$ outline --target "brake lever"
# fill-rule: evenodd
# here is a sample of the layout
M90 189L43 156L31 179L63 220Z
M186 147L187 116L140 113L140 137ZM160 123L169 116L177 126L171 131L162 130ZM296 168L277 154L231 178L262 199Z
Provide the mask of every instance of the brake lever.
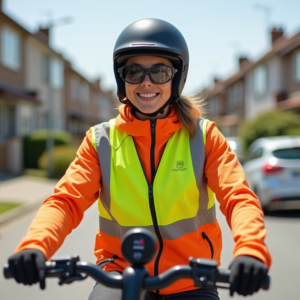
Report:
M195 286L203 288L215 288L217 287L215 283L216 278L215 277L217 269L217 261L213 260L203 259L195 259L191 256L189 260L189 265L191 266L192 270L192 274Z
M49 274L58 274L59 281L59 285L68 284L69 284L75 281L81 281L87 278L87 275L83 276L80 274L76 274L75 270L76 268L76 263L80 260L79 256L70 256L72 257L54 259L50 261L50 265L54 263L56 268L52 269L47 272Z
M79 275L69 276L64 278L63 275L61 277L60 276L59 285L68 284L70 284L75 281L81 281L87 278L89 276L85 275L86 276Z

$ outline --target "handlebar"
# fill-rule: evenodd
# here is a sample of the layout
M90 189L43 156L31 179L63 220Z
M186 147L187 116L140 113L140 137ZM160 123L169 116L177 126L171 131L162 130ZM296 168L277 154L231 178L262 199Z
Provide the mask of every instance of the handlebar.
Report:
M230 270L217 268L217 262L215 261L203 259L196 259L190 258L190 265L180 265L173 267L159 275L154 277L144 276L142 285L145 290L157 290L166 287L180 279L187 278L194 280L195 286L204 287L214 287L229 288L226 286L216 286L216 283L228 283L230 274ZM59 285L60 284L70 283L77 280L83 280L88 276L108 287L120 289L124 288L123 282L127 279L132 272L126 270L132 269L135 275L137 269L141 270L141 268L133 266L127 267L122 275L113 275L108 272L104 271L99 267L93 264L79 261L79 257L67 257L69 258L47 261L46 264L46 277L56 277L60 279ZM9 265L5 265L3 270L5 279L12 278L12 275L8 266ZM267 276L261 289L268 290L270 283L270 278ZM146 272L148 270L142 269Z
M98 282L108 287L122 289L122 300L139 300L144 299L144 294L146 290L158 290L166 287L180 279L193 279L195 287L210 287L229 288L229 285L215 285L218 283L228 283L230 274L230 270L220 269L217 268L217 260L199 259L190 258L189 265L179 265L169 269L160 275L153 277L149 277L148 271L144 266L152 260L157 250L157 238L149 230L136 228L128 231L124 236L122 242L122 252L126 260L131 263L131 267L126 267L122 275L113 275L104 271L98 266L84 262L80 262L78 256L52 260L46 262L46 277L55 277L59 278L59 285L68 284L76 281L83 280L89 276ZM4 265L4 277L8 279L13 277L8 266ZM262 288L267 291L271 279L267 276L264 280Z

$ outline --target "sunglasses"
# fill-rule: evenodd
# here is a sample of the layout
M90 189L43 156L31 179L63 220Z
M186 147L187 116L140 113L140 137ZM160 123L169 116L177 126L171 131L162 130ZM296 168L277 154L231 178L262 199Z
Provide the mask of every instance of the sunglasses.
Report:
M148 74L150 78L151 81L156 84L162 84L172 80L178 70L172 67L173 66L161 65L157 65L147 69L142 68L141 66L135 65L127 65L118 69L118 72L123 81L124 81L131 84L137 84L141 83L144 79L145 75Z

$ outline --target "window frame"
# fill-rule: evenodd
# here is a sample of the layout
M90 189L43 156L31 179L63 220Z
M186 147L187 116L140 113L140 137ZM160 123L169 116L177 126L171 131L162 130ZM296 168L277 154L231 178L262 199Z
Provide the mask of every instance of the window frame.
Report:
M73 73L70 77L70 93L71 101L74 102L79 102L80 100L80 79L77 75L73 75Z
M64 87L64 66L63 62L59 59L55 57L50 57L50 67L49 65L50 74L49 79L51 87L56 90L62 90Z
M299 50L295 52L293 62L293 71L294 69L293 73L295 74L293 74L294 80L296 83L300 83L300 48Z
M1 65L11 70L18 72L21 68L21 38L19 33L7 26L3 26L1 29Z
M267 65L261 64L262 65L258 65L253 71L253 92L256 99L260 99L266 95L268 90L268 70ZM265 83L263 89L259 87L257 82L261 82L261 76L265 77L263 79ZM264 73L264 74L260 72L263 71Z

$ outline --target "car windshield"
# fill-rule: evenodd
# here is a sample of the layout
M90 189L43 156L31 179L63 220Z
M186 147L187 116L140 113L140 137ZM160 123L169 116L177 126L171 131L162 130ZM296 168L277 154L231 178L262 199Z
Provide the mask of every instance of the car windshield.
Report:
M300 147L296 147L294 148L279 149L274 151L273 150L273 154L276 158L285 159L300 159Z

